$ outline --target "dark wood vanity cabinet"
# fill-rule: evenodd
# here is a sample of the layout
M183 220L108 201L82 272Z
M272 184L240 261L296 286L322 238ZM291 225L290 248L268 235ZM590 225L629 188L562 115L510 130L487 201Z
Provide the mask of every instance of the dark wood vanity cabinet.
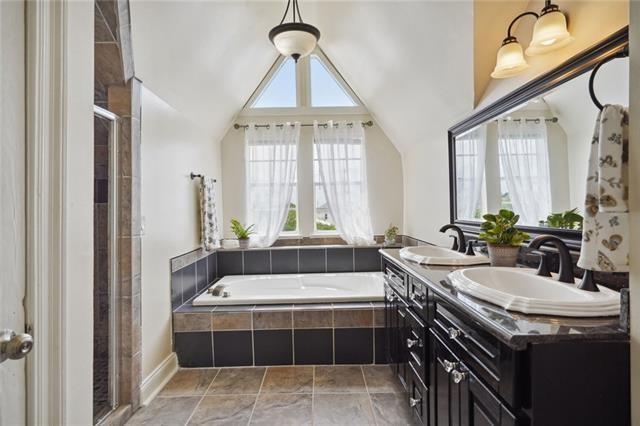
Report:
M462 307L450 302L428 284L385 258L386 328L387 357L405 390L407 402L419 423L434 426L509 426L600 425L623 426L629 424L629 368L628 341L594 341L586 340L554 341L526 345L519 349L512 348L470 317Z

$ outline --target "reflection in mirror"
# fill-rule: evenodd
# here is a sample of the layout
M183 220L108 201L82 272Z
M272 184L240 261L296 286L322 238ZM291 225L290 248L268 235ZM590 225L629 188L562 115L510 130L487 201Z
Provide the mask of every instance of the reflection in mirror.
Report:
M521 216L520 224L528 226L543 226L568 229L581 229L589 151L598 110L589 97L588 85L589 73L585 73L526 103L455 138L456 197L457 219L479 221L485 212L495 212L502 208L513 210ZM628 106L628 58L614 60L602 67L596 77L594 88L601 102Z

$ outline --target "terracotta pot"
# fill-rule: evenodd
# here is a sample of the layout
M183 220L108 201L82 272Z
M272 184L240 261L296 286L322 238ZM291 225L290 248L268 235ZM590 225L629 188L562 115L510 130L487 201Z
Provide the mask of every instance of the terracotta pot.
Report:
M488 249L491 265L491 266L512 267L516 266L517 261L520 248L519 246L501 245L495 245L489 244Z
M239 248L242 249L248 249L249 247L249 241L251 241L247 238L243 239L238 239Z

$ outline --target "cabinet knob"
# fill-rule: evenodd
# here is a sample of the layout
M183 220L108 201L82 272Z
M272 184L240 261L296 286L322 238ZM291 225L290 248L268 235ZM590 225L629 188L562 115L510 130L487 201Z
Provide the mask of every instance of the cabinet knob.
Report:
M418 347L422 347L422 341L419 339L411 339L409 338L406 340L407 348L411 348L417 345Z
M448 329L448 337L451 339L455 339L463 335L463 332L457 328L451 327L449 328Z
M443 362L444 370L448 373L450 373L459 366L459 363L458 362L454 362L447 360L443 360Z
M410 407L415 407L421 403L421 399L417 398L409 398L409 403Z
M458 384L462 382L463 381L467 380L468 376L468 372L462 372L457 370L453 370L451 373L454 383Z
M395 301L399 298L393 293L389 293L391 294L387 294L387 300L391 302Z

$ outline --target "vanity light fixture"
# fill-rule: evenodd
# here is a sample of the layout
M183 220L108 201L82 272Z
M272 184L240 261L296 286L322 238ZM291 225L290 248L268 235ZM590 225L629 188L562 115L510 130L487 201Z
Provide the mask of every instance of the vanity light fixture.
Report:
M567 28L567 21L565 15L559 9L557 5L551 4L550 0L547 0L543 9L534 26L533 34L531 42L525 53L529 56L533 56L547 53L561 48L572 42L573 38L570 34Z
M315 48L320 36L320 31L312 25L303 22L301 17L297 0L288 0L286 8L282 19L279 25L270 30L269 34L269 38L280 54L288 57L292 57L296 63L302 57L309 55ZM292 21L284 23L290 7L292 11Z
M568 31L566 18L557 5L551 4L551 0L546 0L540 15L534 12L524 12L513 19L508 28L507 37L503 40L502 45L497 54L497 60L495 68L491 75L494 79L513 77L528 68L529 64L525 60L522 47L516 38L511 33L514 24L521 18L527 16L536 16L536 21L530 46L525 50L528 57L547 53L565 46L571 42L573 38Z

